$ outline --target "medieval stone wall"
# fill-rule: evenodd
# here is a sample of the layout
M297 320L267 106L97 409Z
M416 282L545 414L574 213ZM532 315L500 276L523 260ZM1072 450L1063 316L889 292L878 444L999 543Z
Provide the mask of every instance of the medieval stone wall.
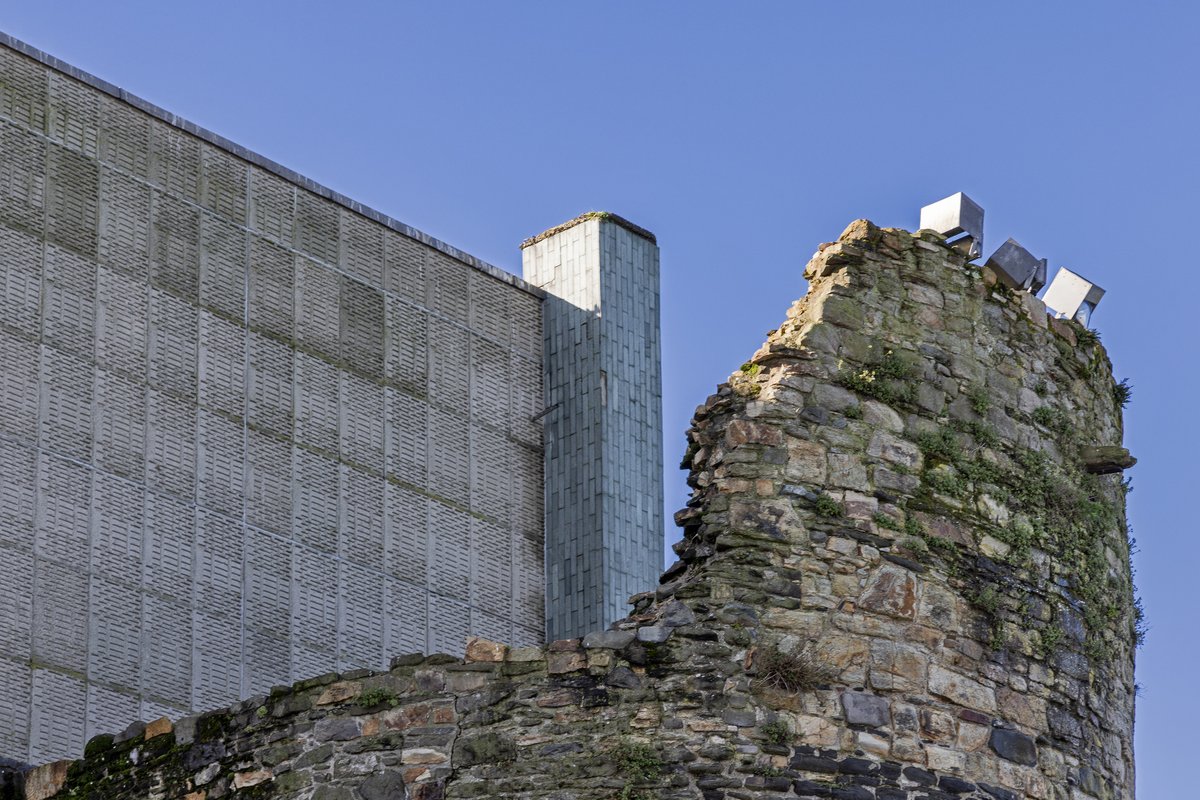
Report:
M1127 462L1113 449L1120 445L1122 392L1096 337L1073 323L1052 321L1036 298L1006 290L927 231L915 235L857 221L806 268L811 287L761 349L696 411L685 462L694 498L676 517L685 530L677 562L613 629L540 647L512 648L480 640L469 643L466 658L400 658L388 673L329 674L172 726L164 721L91 741L84 761L43 767L27 777L26 798L164 798L275 797L351 800L391 798L838 798L842 800L1115 800L1133 797L1133 653L1139 621L1132 593L1121 476L1105 473Z

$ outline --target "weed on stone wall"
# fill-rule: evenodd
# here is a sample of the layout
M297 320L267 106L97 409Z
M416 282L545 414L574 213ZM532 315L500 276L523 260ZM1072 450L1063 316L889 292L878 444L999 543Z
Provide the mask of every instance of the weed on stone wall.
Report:
M950 428L939 428L936 432L922 431L916 438L917 445L925 455L949 463L953 463L962 458L962 449L955 434Z
M990 397L985 387L981 386L974 386L966 393L970 406L975 413L982 416L988 411L991 403Z
M789 740L791 733L790 729L786 722L780 720L776 720L771 722L766 723L760 727L760 731L767 742L771 744L781 745L785 743Z
M398 706L400 701L396 693L382 687L374 687L365 690L359 695L356 702L364 708L371 708L382 705L386 705L390 708L394 708Z
M762 386L757 380L762 370L761 365L755 363L745 362L730 378L730 387L738 395L753 399L761 393Z
M822 516L831 517L840 517L844 515L845 511L842 504L827 494L823 492L817 494L813 504L814 510Z
M781 650L777 645L768 643L760 646L754 652L752 663L755 674L754 682L757 686L789 693L795 693L814 690L831 682L836 675L832 667L820 661L808 650L801 649L788 652Z
M1131 399L1133 391L1132 387L1129 383L1128 379L1124 379L1118 383L1115 383L1113 387L1113 395L1114 403L1120 407L1125 408Z
M1044 661L1056 652L1065 634L1062 628L1056 623L1044 627L1038 631L1038 637L1036 647L1037 653Z
M1066 410L1047 404L1035 410L1030 420L1052 436L1067 459L1060 466L1045 453L1025 447L1005 445L984 424L958 421L936 430L922 433L915 438L926 459L917 502L937 506L940 500L960 502L985 494L1020 514L1011 523L999 525L987 520L979 520L989 534L1009 547L1003 560L1012 568L1027 567L1034 549L1051 553L1057 574L1034 577L1040 595L1055 598L1062 589L1053 583L1058 579L1080 604L1088 635L1084 651L1096 666L1105 663L1117 652L1117 643L1104 635L1110 623L1128 617L1135 642L1145 629L1130 582L1111 575L1105 554L1107 540L1122 523L1103 477L1087 473L1071 454L1078 450L1077 434ZM1002 613L995 587L987 585L967 597L989 623L993 648L1001 647ZM1040 631L1035 651L1045 660L1062 642L1062 635L1049 628ZM1002 466L1003 460L979 451L1002 447L1013 467ZM954 568L970 567L951 560L951 548L939 548L936 554ZM978 446L973 453L963 446L966 435Z
M878 348L872 344L872 350L881 349L883 354L875 364L869 366L856 368L847 366L840 361L836 381L845 388L892 406L910 404L915 396L914 371L912 366L891 349Z
M1032 417L1034 423L1060 436L1066 435L1070 431L1071 427L1069 416L1062 409L1052 406L1042 406L1034 410Z
M649 744L630 739L622 739L610 750L610 757L617 767L619 775L625 777L625 783L619 794L620 800L655 800L658 795L653 786L647 785L657 783L664 769L664 765L656 749Z

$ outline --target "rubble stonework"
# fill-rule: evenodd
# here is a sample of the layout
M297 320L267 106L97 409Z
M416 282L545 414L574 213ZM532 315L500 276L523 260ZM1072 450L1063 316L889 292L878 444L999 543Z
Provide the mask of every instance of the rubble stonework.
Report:
M685 535L657 591L635 597L633 613L607 630L535 648L471 641L464 660L440 656L399 658L388 672L321 676L202 716L92 740L84 760L29 776L40 797L172 798L275 797L350 800L462 798L835 798L845 800L1133 798L1133 653L1139 622L1131 584L1121 476L1086 470L1082 448L1120 446L1122 393L1097 338L1074 323L1051 320L1037 299L1002 286L925 230L915 235L858 221L816 254L805 271L811 287L761 349L696 411L685 462L694 498L676 517Z

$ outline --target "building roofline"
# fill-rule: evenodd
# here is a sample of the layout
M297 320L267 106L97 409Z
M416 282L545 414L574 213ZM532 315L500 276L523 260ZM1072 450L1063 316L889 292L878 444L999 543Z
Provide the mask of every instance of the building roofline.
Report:
M607 220L657 245L656 237L653 233L618 215L607 211L591 211L580 215L573 219L553 227L522 242L519 248L524 249L546 239L591 219Z
M125 103L154 118L200 139L276 176L412 239L416 240L492 277L540 298L546 297L545 291L500 268L467 253L396 219L354 200L239 144L155 105L144 99L0 31L0 45L16 52Z

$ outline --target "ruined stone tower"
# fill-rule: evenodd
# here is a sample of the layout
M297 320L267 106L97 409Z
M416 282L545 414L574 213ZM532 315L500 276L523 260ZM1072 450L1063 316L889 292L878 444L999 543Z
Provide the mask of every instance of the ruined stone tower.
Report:
M1007 289L928 231L913 234L858 221L816 254L805 271L811 287L761 349L697 410L684 463L694 497L676 519L684 529L677 563L608 631L523 649L473 639L465 658L398 658L390 672L327 675L202 716L92 740L84 762L40 768L27 781L29 797L214 798L227 795L352 800L382 798L745 798L1126 800L1133 797L1133 651L1138 632L1124 516L1121 404L1125 396L1096 337L1074 323L1051 320L1035 297Z

